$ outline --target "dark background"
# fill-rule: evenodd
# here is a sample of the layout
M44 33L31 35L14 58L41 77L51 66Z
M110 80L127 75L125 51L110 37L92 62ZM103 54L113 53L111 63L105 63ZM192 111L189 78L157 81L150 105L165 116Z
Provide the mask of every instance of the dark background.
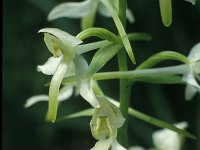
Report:
M47 109L47 102L42 102L27 109L22 108L27 98L37 94L48 93L48 88L43 86L50 78L36 71L36 66L45 62L50 55L43 41L43 36L37 33L39 29L46 27L56 27L66 31L73 35L80 33L79 19L69 19L63 18L49 23L46 19L48 12L57 4L65 1L59 0L20 0L16 1L10 0L3 0L3 103L3 119L3 132L2 137L3 143L2 150L41 150L65 150L90 149L96 142L91 135L89 125L90 118L80 118L53 124L45 121L45 117ZM173 23L168 29L162 25L159 10L159 5L157 0L145 1L147 0L129 0L128 3L135 16L136 22L133 24L127 24L127 32L147 32L153 36L153 40L149 42L137 42L133 43L133 47L137 62L139 64L153 54L165 50L172 50L187 55L192 47L194 45L200 41L200 1L195 6L184 1L173 1ZM190 124L188 130L199 138L195 140L186 139L185 150L200 150L200 94L196 95L192 101L186 102L184 98L184 85L157 85L141 83L135 83L132 89L131 106L145 113L172 123L186 121ZM129 145L140 145L147 148L152 147L152 140L151 136L152 132L158 129L158 128L131 117L129 127ZM91 106L79 97L73 97L68 101L63 102L57 115L62 116ZM118 80L99 82L106 94L115 98L118 98ZM112 19L105 18L97 14L95 26L104 27L116 32ZM101 70L117 70L116 57ZM177 64L177 62L168 62L162 65L170 65ZM136 68L130 63L130 69ZM86 56L90 59L92 54Z

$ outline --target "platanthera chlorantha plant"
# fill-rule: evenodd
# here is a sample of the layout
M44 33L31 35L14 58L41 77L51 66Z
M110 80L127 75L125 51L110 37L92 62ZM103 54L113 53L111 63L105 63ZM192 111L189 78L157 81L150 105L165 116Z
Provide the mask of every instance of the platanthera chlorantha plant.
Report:
M129 115L161 128L167 128L153 135L155 147L162 150L168 150L161 147L166 144L164 139L170 137L175 139L170 146L178 150L175 146L181 147L179 136L195 139L195 136L184 130L186 125L180 127L155 118L138 111L129 106L131 86L136 82L148 82L156 84L186 84L185 95L186 100L192 99L196 93L200 92L200 43L194 46L189 53L188 57L176 52L170 51L163 51L151 56L133 70L128 70L127 62L130 60L133 64L136 64L135 55L130 42L140 40L147 41L151 40L151 36L146 33L126 33L126 19L134 23L134 17L130 9L128 9L126 0L86 0L82 2L71 2L63 3L57 6L49 13L48 20L53 20L61 17L76 18L81 18L83 31L76 35L71 34L56 28L45 28L40 30L39 33L43 33L46 46L52 55L44 65L38 65L37 70L43 74L52 76L52 80L45 85L49 86L49 95L37 95L30 98L26 101L25 107L29 107L40 101L48 101L48 106L47 119L53 123L56 121L58 108L62 101L70 99L73 93L79 95L91 105L92 107L60 118L59 120L65 120L82 116L93 117L89 123L93 137L98 141L91 150L108 150L109 148L113 150L123 150L128 148L128 138L127 134L128 120ZM111 79L119 79L120 83L120 87L119 100L115 100L104 94L103 90L98 84L99 80L108 80ZM97 11L104 16L112 18L116 26L118 33L116 34L104 28L93 27L95 18ZM168 27L171 23L171 0L160 0L160 7L163 24ZM97 72L102 68L116 55L118 55L118 71L102 72ZM160 62L171 60L178 61L181 65L161 67L156 67ZM96 51L90 63L88 63L82 54L85 54L96 50ZM102 40L89 43L84 42L86 38L97 37ZM190 1L193 5L196 1Z

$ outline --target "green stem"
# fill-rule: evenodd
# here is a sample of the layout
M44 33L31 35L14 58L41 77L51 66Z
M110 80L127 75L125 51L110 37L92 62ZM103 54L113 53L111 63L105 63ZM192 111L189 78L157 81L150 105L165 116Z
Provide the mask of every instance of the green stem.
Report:
M120 103L120 109L122 114L125 118L126 120L124 126L119 129L118 134L118 139L119 143L123 145L123 146L127 148L128 146L128 138L127 134L128 122L128 112L130 96L131 87L128 79L120 79L120 99L119 97ZM119 71L126 71L128 70L127 63L127 58L125 49L122 49L118 54L118 59ZM119 17L124 27L125 30L126 28L126 4L127 6L126 0L119 0Z

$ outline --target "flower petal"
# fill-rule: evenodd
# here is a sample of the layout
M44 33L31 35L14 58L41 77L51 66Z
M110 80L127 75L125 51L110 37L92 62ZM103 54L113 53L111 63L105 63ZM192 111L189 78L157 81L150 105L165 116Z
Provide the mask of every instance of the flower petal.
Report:
M44 65L38 65L37 67L37 71L40 72L41 72L47 75L53 75L55 72L57 68L60 61L61 61L62 57L56 57L58 58L52 57L50 57L45 63Z
M93 106L93 107L98 108L100 107L99 103L93 91L92 86L92 79L86 79L82 80L80 88L80 95Z
M196 81L194 76L193 73L189 73L183 77L183 81L187 82L186 83L191 85L199 89L200 89L200 87L197 81Z
M85 73L88 68L88 64L86 60L80 55L76 55L75 60L74 58L74 62L76 67L75 73L77 85L76 88L78 94L80 89L81 84L81 80L82 80Z
M135 18L131 10L127 8L126 11L126 16L127 20L131 23L134 23L135 22Z
M133 146L129 148L127 149L129 150L145 150L143 147L139 146Z
M63 88L61 88L59 93L58 100L60 102L68 99L72 96L73 92L73 85L68 85L64 86Z
M116 139L113 139L112 146L112 150L128 150L125 148L121 145L120 145Z
M48 99L48 95L38 95L30 97L27 101L26 99L26 102L24 106L26 108L27 108L38 102L43 101L48 101L49 97Z
M187 84L185 90L185 99L189 101L190 100L194 97L197 92L197 88L196 88L193 86L189 84Z
M98 9L98 11L102 16L107 17L112 17L112 15L110 13L102 3L100 3Z
M197 0L184 0L191 3L194 5L195 5L196 1Z
M69 2L60 4L55 7L51 11L48 16L48 20L50 21L55 19L63 17L74 18L80 18L85 16L89 14L92 6L92 1L94 0L86 0L82 2Z
M59 64L59 65L56 71L51 80L51 81L49 89L49 99L48 116L49 120L51 120L51 122L55 122L57 114L58 100L59 89L63 78L68 67L68 65L65 59L63 58Z
M154 145L158 148L160 149L167 150L172 150L170 149L176 150L180 150L181 144L181 139L179 135L175 132L171 131L167 129L164 129L154 132L152 136ZM188 125L187 122L182 122L178 124L175 124L175 126L181 129L185 129Z
M89 150L108 150L112 143L113 139L111 138L109 138L105 140L99 140L92 149Z
M73 61L71 61L68 66L67 70L64 77L75 76L75 65Z
M59 29L55 28L46 28L39 30L39 33L42 32L51 34L56 37L64 43L67 44L71 44L69 45L75 46L82 43L82 41L76 37L71 35L68 33Z
M193 61L197 61L200 60L200 42L198 43L194 46L192 48L189 54L188 58L193 62Z

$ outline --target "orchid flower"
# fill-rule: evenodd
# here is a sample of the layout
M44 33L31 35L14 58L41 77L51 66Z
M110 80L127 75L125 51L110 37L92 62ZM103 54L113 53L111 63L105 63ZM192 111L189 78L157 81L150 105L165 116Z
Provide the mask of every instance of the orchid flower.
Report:
M59 90L63 77L67 75L73 74L73 70L75 70L76 77L78 78L77 81L79 81L80 75L81 74L84 67L83 65L87 64L83 57L77 54L76 53L74 49L75 46L82 43L82 41L76 37L73 36L61 30L54 28L46 28L39 31L40 32L44 32L44 40L49 50L53 55L55 58L51 57L43 66L38 66L38 71L40 71L48 75L53 75L50 85L49 92L49 105L48 116L49 118L53 123L56 119L57 112L58 98ZM96 99L85 99L95 108L98 104L99 105Z
M189 54L188 58L190 62L189 67L189 72L183 76L183 81L186 82L185 96L186 100L190 100L194 97L197 92L200 92L200 86L198 82L200 81L200 43L199 43L195 45L191 50Z
M179 150L181 149L182 139L183 137L177 133L167 129L161 129L163 130L155 131L152 136L154 145L157 149L162 150ZM188 126L187 122L180 122L182 123L175 124L175 126L181 129L184 129Z
M119 144L116 138L117 138L117 132L118 128L122 127L125 121L125 119L122 115L118 107L111 103L104 97L98 97L98 100L100 104L100 108L96 108L93 115L92 119L90 123L90 126L93 137L99 141L95 144L95 146L90 150L108 150L111 146L112 148L112 150L126 150L124 147Z
M48 20L54 20L58 18L64 17L73 18L82 18L82 29L85 29L93 26L94 22L94 20L97 11L102 15L106 17L111 17L111 15L105 7L101 2L101 0L86 0L82 2L68 2L57 5L49 14L48 16ZM126 16L129 21L129 22L133 23L134 21L134 17L132 13L128 8L126 11ZM119 8L118 4L118 0L114 0L116 1L114 2Z

